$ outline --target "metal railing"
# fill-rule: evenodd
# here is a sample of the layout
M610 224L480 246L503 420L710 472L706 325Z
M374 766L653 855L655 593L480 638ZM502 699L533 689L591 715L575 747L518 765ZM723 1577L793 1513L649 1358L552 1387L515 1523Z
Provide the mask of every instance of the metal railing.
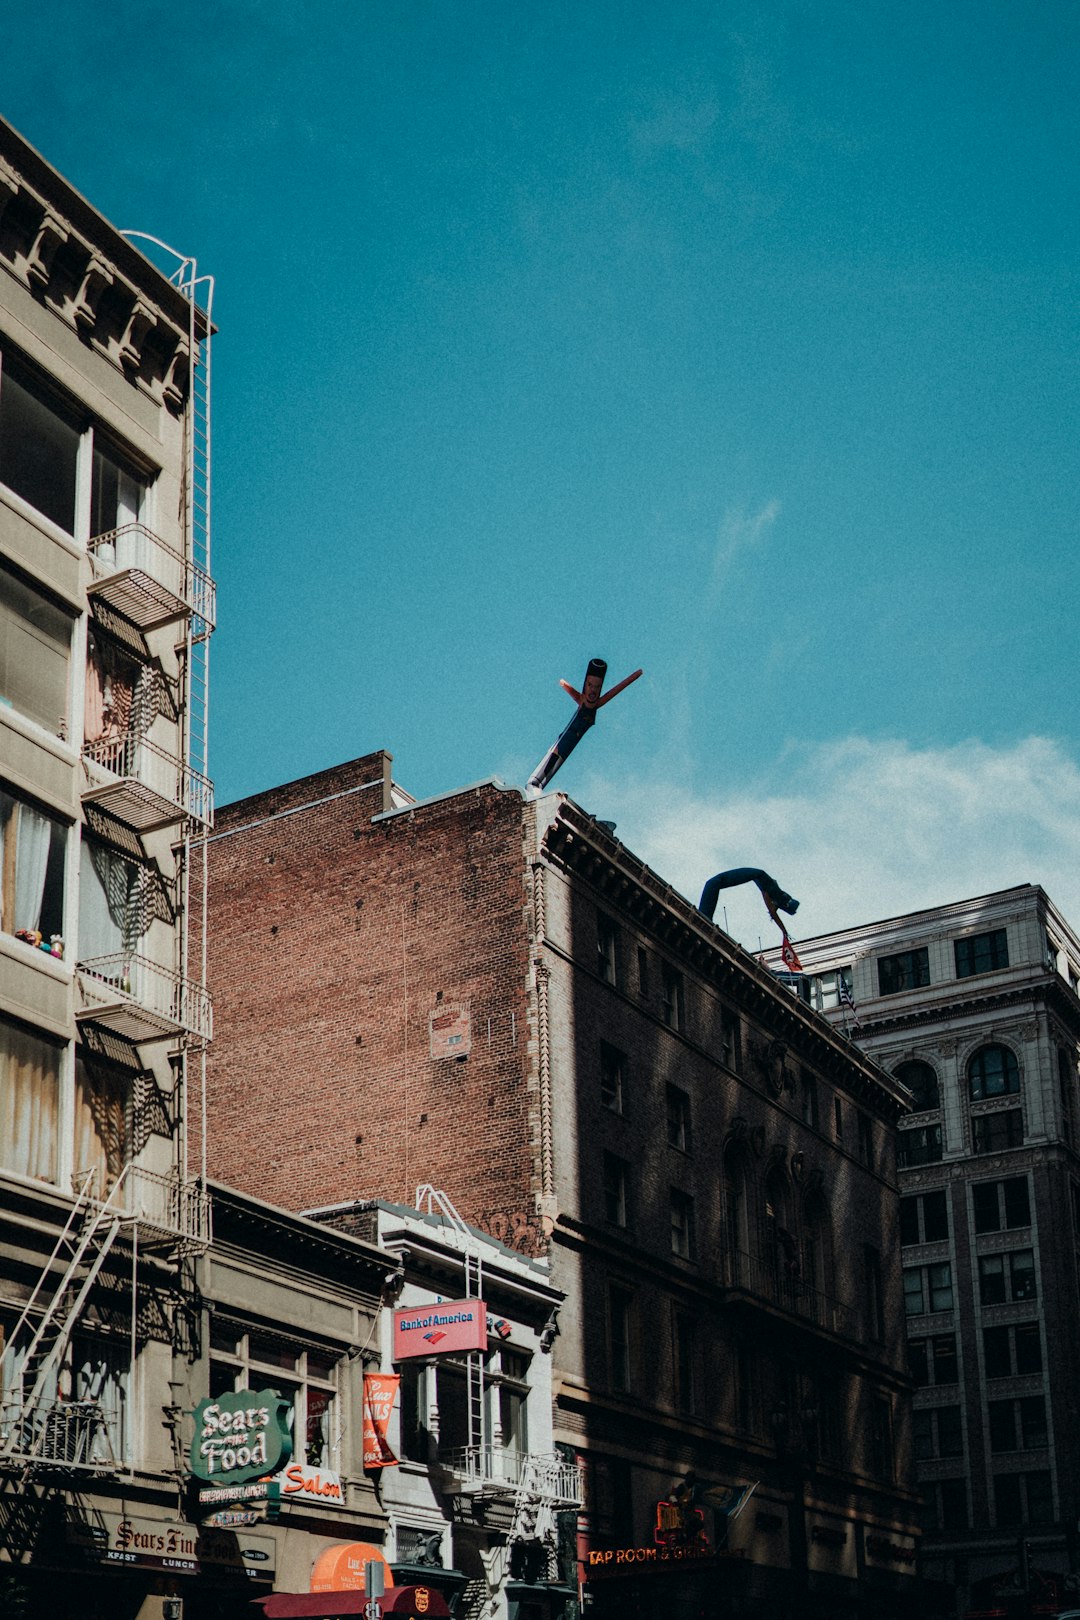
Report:
M178 1174L160 1174L131 1164L128 1168L126 1210L136 1222L164 1235L177 1238L192 1248L205 1248L211 1242L211 1202L205 1187L196 1180L184 1181Z
M109 786L109 779L135 784L140 791L136 798L149 800L208 826L213 823L213 790L210 781L179 758L146 739L126 735L118 737L106 737L83 744L83 756L90 767L91 794ZM146 813L135 810L136 825L146 820ZM128 819L121 808L121 819Z
M198 632L204 634L213 629L216 613L216 586L208 573L142 524L136 521L95 536L88 543L95 576L95 589L142 628L190 613L198 622Z
M163 1033L183 1031L202 1040L210 1040L212 1031L212 1014L210 998L204 986L156 963L136 950L82 960L76 964L86 999L84 1014L126 1029L140 1024L140 1020ZM104 1016L107 1009L115 1010L111 1021Z
M784 1311L848 1338L859 1337L860 1319L856 1310L824 1292L805 1279L778 1254L774 1261L763 1260L743 1250L725 1255L724 1275L726 1285L762 1299Z
M118 1467L115 1424L98 1401L67 1401L39 1402L30 1408L15 1398L0 1402L0 1452L7 1460L42 1466L110 1471Z
M464 1448L444 1454L440 1461L457 1476L465 1489L477 1489L487 1487L502 1488L513 1494L524 1488L547 1500L553 1509L570 1509L581 1505L582 1487L580 1468L555 1453L522 1453L497 1447L485 1446Z

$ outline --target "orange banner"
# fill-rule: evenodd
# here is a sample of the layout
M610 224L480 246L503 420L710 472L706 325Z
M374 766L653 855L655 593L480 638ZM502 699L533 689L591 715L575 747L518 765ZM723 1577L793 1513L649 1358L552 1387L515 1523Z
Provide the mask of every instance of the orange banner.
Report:
M396 1399L400 1382L400 1375L370 1374L363 1378L363 1466L365 1470L398 1464L398 1460L391 1450L387 1440L387 1430Z

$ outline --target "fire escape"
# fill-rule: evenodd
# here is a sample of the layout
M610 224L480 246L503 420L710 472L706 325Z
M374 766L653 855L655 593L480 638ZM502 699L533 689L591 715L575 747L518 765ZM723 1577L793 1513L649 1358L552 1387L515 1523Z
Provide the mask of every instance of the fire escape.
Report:
M583 1498L579 1467L555 1453L517 1452L492 1443L489 1435L484 1351L472 1351L466 1364L469 1446L439 1457L450 1478L445 1488L461 1514L504 1534L505 1542L494 1549L487 1572L488 1601L508 1577L514 1547L531 1544L541 1549L547 1579L555 1579L558 1545L557 1514L579 1510ZM483 1265L481 1247L446 1195L426 1183L417 1189L416 1208L442 1218L462 1254L466 1298L483 1298ZM469 1615L483 1614L485 1594L465 1592L464 1607Z
M187 330L164 390L167 404L183 411L183 551L169 545L138 521L89 538L91 622L122 636L127 647L149 652L153 633L166 629L177 647L178 673L171 711L178 743L171 749L141 734L83 743L83 803L86 826L94 832L105 817L113 847L130 856L147 883L167 891L172 944L167 962L126 941L121 952L76 961L76 1015L85 1051L127 1068L135 1130L128 1160L104 1187L99 1172L76 1169L71 1207L54 1247L3 1349L0 1413L0 1465L20 1469L24 1478L50 1472L112 1472L133 1467L133 1423L122 1446L117 1446L118 1417L103 1399L72 1399L71 1335L102 1296L126 1295L131 1312L125 1341L112 1337L129 1393L133 1393L139 1295L149 1286L176 1292L185 1259L210 1244L210 1205L205 1182L205 1066L212 1011L206 988L206 835L213 821L212 789L207 773L209 640L214 624L215 600L210 568L210 354L212 278L198 276L196 262L137 232L126 232L162 251L188 307ZM175 871L166 879L142 846L144 835L170 828ZM168 1041L173 1089L162 1089L139 1048ZM137 1161L152 1137L167 1139L168 1151L157 1150L157 1170ZM188 1133L191 1092L198 1092L199 1130ZM189 1168L189 1133L202 1144L197 1172Z

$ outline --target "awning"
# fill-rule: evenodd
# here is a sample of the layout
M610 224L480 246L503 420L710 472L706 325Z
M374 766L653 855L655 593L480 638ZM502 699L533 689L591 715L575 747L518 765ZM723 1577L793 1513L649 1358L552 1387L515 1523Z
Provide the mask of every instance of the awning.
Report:
M370 1561L380 1564L383 1570L384 1586L388 1589L394 1585L393 1575L382 1548L367 1542L337 1543L326 1548L317 1556L312 1572L309 1589L313 1593L340 1593L347 1590L364 1590L365 1565Z
M312 1620L343 1620L347 1617L363 1616L366 1602L363 1590L343 1590L335 1592L278 1593L255 1599L267 1620L299 1620L302 1616ZM422 1586L389 1587L378 1601L383 1615L396 1617L400 1620L449 1620L450 1612L443 1596L434 1587Z

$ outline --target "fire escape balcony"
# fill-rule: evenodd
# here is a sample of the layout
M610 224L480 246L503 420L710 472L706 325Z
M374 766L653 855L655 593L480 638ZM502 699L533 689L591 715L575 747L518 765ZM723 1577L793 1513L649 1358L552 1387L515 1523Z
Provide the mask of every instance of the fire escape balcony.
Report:
M81 1471L100 1473L115 1472L119 1467L114 1440L114 1422L98 1401L63 1401L58 1398L30 1406L15 1397L0 1403L0 1457L4 1462L40 1470Z
M145 739L125 736L104 738L84 744L83 753L87 782L82 794L83 801L98 803L120 820L142 833L188 818L208 829L213 823L213 790L210 781L172 754Z
M212 1031L212 1011L209 995L202 985L158 964L135 950L79 961L76 966L83 1004L76 1009L76 1019L95 1023L139 1043L185 1035L208 1042Z
M445 1454L439 1460L453 1477L447 1489L452 1494L500 1500L514 1501L523 1490L544 1499L551 1512L575 1510L581 1506L582 1484L579 1467L554 1453L523 1453L490 1446L473 1446Z
M125 1180L125 1196L121 1211L135 1228L140 1248L180 1250L187 1253L200 1253L210 1245L212 1232L210 1196L203 1184L193 1179L185 1180L178 1174L161 1174L130 1164Z
M200 640L214 628L216 608L215 584L208 574L140 523L130 523L92 538L88 544L94 578L88 590L145 632L191 615L195 637Z
M818 1289L799 1275L797 1270L787 1264L780 1253L773 1263L741 1251L725 1257L725 1292L728 1305L771 1315L790 1325L794 1323L849 1339L859 1339L861 1326L859 1314L849 1306Z

